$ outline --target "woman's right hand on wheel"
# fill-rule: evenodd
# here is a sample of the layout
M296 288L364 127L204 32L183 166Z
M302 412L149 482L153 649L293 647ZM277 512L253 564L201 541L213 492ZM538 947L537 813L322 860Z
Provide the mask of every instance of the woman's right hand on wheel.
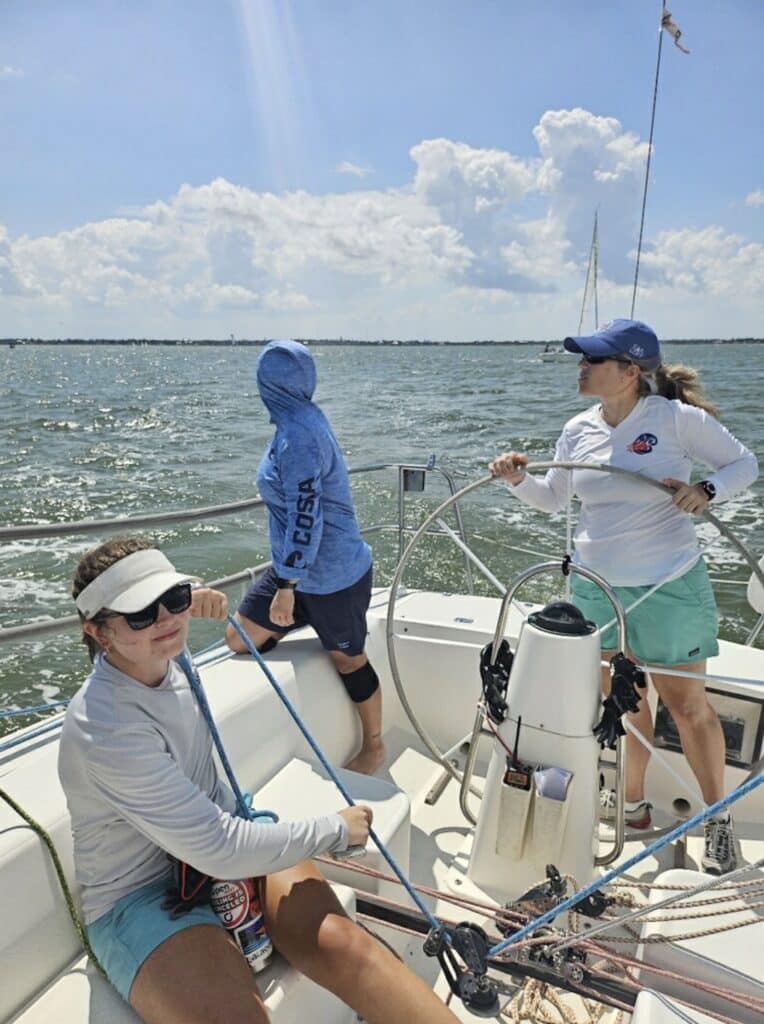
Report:
M357 805L340 810L339 814L344 820L348 830L348 846L365 846L369 837L369 832L373 818L373 813L370 807L363 805Z
M511 451L501 454L490 462L488 468L492 475L501 479L513 486L519 483L525 477L525 467L528 463L528 457L523 453Z

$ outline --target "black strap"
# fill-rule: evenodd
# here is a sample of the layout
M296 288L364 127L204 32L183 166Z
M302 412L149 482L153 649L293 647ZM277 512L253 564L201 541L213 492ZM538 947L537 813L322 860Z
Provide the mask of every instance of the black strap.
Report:
M175 919L190 911L193 907L208 904L210 900L213 881L212 877L199 871L189 864L167 854L171 863L173 876L172 884L166 891L166 897L161 905L163 909L167 910L171 918Z

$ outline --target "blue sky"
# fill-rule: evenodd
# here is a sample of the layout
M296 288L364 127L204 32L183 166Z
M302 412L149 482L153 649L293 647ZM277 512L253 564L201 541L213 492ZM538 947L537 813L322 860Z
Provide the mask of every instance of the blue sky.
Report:
M0 335L310 336L547 338L567 333L577 325L593 208L599 205L602 243L600 307L606 317L627 314L653 84L660 5L651 0L370 2L342 0L221 0L101 2L5 0L0 8L0 112L4 141L0 172ZM670 7L691 55L682 55L665 35L639 313L667 336L764 334L764 61L764 5L758 0L679 0Z

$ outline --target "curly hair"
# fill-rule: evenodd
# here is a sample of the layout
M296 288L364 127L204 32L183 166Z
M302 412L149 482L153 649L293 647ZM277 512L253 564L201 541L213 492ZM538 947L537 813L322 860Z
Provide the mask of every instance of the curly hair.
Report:
M108 541L86 552L81 558L72 577L72 596L75 600L86 587L102 573L123 558L133 553L155 547L152 542L144 538L119 537ZM95 639L83 630L82 641L87 649L91 663L101 648ZM88 621L101 626L107 621L108 615L100 611ZM85 622L84 616L78 611L80 621Z

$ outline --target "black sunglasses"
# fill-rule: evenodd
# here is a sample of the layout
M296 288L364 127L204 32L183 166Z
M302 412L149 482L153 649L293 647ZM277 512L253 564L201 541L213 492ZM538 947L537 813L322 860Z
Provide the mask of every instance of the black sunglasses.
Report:
M608 361L612 361L626 365L632 365L632 360L615 356L590 356L582 352L582 357L587 364L592 365L600 365Z
M112 612L110 617L121 614L130 628L135 631L141 631L153 625L158 619L160 603L171 614L179 614L185 611L191 606L192 598L192 587L190 583L183 583L174 586L161 595L145 608L135 612L125 613Z

